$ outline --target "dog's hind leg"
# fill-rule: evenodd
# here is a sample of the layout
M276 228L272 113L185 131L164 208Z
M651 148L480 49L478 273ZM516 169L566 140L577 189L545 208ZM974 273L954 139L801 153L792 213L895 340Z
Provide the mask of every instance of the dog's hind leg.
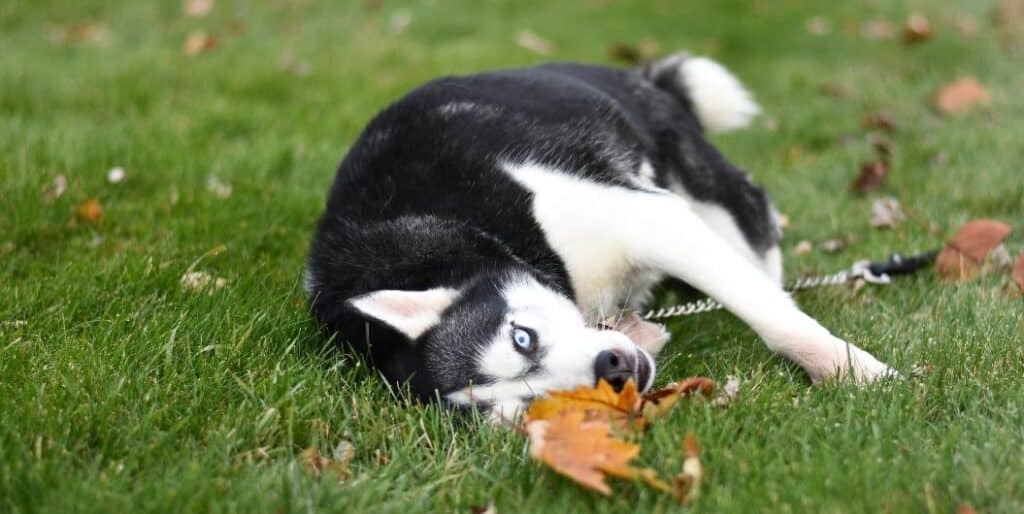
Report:
M629 238L632 257L639 266L661 271L694 286L721 303L755 330L770 349L792 360L804 368L814 382L837 376L851 376L858 382L866 382L896 373L892 369L865 351L836 337L812 318L800 310L787 293L764 271L744 257L705 223L685 200L674 195L662 194L651 196L637 203L630 220L631 231L620 235Z

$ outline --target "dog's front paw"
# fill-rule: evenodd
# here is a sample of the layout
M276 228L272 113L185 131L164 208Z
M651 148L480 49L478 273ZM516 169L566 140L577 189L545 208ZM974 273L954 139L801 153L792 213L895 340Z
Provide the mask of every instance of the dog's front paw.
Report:
M814 384L835 379L851 379L856 383L862 385L886 378L900 378L900 374L895 370L877 359L872 355L856 346L837 339L837 343L833 344L831 349L814 359L814 365L804 366Z

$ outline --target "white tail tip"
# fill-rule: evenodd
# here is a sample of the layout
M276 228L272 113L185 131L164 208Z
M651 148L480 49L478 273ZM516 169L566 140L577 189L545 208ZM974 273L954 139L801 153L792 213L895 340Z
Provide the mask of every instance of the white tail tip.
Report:
M722 132L746 127L761 110L751 94L732 73L716 61L703 57L691 57L683 59L679 69L680 80L686 88L700 122L708 132Z

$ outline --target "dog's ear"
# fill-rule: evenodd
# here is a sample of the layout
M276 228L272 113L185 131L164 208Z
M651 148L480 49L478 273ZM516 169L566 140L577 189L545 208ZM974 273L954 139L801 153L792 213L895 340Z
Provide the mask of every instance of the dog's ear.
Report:
M350 308L364 316L382 323L405 335L413 341L440 321L440 317L444 310L452 304L458 295L458 290L447 288L437 288L422 291L380 290L350 299L346 303Z
M617 318L606 320L605 324L611 328L624 334L637 346L656 356L671 337L664 325L643 320L635 311L627 311Z

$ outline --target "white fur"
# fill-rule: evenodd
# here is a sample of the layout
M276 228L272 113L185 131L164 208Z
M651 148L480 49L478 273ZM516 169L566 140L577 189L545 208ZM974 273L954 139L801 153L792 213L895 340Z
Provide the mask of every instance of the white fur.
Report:
M402 332L411 339L415 339L439 322L441 314L458 297L458 291L450 288L437 288L423 291L381 290L352 299L351 304L365 315L378 320Z
M746 127L761 110L751 94L732 73L716 61L703 57L689 57L682 60L679 69L680 82L685 86L694 105L698 119L705 129L711 132L721 132Z
M638 270L647 274L652 270L676 277L703 291L751 326L762 338L768 347L801 365L815 381L849 373L856 381L867 381L894 373L890 368L862 350L837 338L799 309L770 273L777 264L770 262L758 264L715 230L727 225L713 215L712 219L719 227L712 227L687 199L667 191L643 192L602 185L530 163L518 165L505 163L505 168L515 179L534 193L534 213L550 244L564 260L577 295L577 303L587 313L606 313L620 304L626 294L623 287Z
M654 359L620 332L594 329L587 326L578 308L564 296L541 285L531 278L525 277L502 292L509 307L503 326L492 341L486 343L478 362L481 374L497 379L495 383L475 386L451 393L446 398L461 405L481 401L493 404L492 415L513 419L525 405L522 400L548 391L570 389L595 382L594 363L598 354L606 350L619 350L646 359L652 372L646 384L637 384L642 389L648 389L654 382ZM539 347L536 354L541 356L538 369L529 373L532 362L515 349L511 336L512 325L531 328L537 333Z

